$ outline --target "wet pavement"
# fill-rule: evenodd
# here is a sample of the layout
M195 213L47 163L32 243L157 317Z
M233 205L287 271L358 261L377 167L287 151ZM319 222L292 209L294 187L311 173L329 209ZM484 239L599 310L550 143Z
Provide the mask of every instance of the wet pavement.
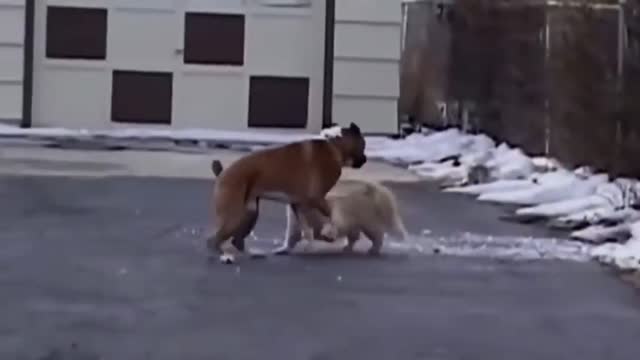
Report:
M595 263L553 260L516 260L505 257L436 255L388 250L383 258L331 255L276 257L260 260L242 260L232 267L209 261L202 238L207 231L211 182L202 180L115 177L103 178L19 177L3 176L0 185L0 359L317 359L621 359L636 359L640 334L640 295ZM497 221L501 208L473 201L463 196L438 192L423 183L391 185L398 195L409 232L418 235L429 229L426 241L463 245L465 232L480 238L560 238L564 235L539 227ZM264 202L253 246L272 246L284 233L284 207Z

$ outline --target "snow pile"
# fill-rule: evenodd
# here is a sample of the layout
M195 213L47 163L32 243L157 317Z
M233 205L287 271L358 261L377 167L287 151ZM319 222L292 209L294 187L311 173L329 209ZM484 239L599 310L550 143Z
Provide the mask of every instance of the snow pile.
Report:
M526 189L534 185L533 179L528 179L526 180L498 180L487 183L470 185L459 187L451 187L444 190L446 192L464 193L478 196L487 193L496 193L506 191L513 191Z
M509 148L507 144L502 144L494 151L493 155L484 165L493 170L493 178L506 180L513 179L521 179L526 177L533 173L534 169L534 162L518 148Z
M631 238L625 244L610 243L599 246L592 250L591 255L598 260L604 263L612 265L623 270L640 270L640 221L636 221L630 225Z
M388 139L375 141L367 140L367 156L376 159L383 159L390 162L408 164L410 170L427 179L453 184L469 183L469 175L476 167L486 167L491 178L500 179L522 179L532 174L535 168L534 162L519 149L510 147L506 144L496 145L492 139L482 134L477 135L464 133L457 129L453 128L425 135L421 134L412 134L401 140L392 140Z
M437 161L448 156L459 154L466 147L478 148L472 144L475 139L471 136L463 133L457 129L453 128L447 130L427 135L416 133L410 135L400 140L390 140L378 142L377 144L367 141L367 156L372 158L383 159L391 162L404 163L416 163Z
M600 244L609 241L623 242L632 236L624 245L614 244L602 245L592 252L596 258L624 267L637 262L640 252L640 184L637 180L620 178L612 179L608 174L594 173L588 166L572 170L564 167L556 160L542 157L530 158L520 149L511 147L504 143L497 146L493 140L484 135L465 134L456 128L424 135L414 134L402 140L381 140L374 143L368 151L369 156L407 165L410 170L427 179L440 182L446 192L462 193L472 195L480 201L515 205L514 219L547 219L548 225L573 230L570 238L586 243ZM473 175L483 171L488 175L483 178ZM585 253L582 248L578 253Z
M594 193L597 186L607 181L608 177L605 175L599 175L586 178L579 177L566 171L561 170L540 176L538 180L529 187L517 190L507 191L502 191L495 193L487 193L480 196L478 200L523 205L536 205L565 200L570 200L584 197Z

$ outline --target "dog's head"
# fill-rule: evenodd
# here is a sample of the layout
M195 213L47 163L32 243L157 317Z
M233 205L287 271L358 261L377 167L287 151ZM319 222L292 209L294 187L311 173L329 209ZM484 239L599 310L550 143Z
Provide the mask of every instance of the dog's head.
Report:
M343 145L343 154L352 168L360 168L367 162L367 158L365 154L365 147L366 145L365 140L358 126L352 122L350 126L341 128L341 137Z

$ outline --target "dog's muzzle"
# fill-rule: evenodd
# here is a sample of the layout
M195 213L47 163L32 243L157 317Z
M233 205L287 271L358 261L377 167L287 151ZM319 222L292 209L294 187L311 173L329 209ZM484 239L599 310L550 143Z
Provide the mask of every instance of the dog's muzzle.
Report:
M360 157L354 158L352 165L352 168L360 169L367 161L367 157L364 155L363 155Z

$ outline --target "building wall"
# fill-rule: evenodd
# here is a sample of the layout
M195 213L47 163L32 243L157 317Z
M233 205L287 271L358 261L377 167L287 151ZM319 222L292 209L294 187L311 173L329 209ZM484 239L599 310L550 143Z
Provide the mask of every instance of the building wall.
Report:
M59 126L75 128L101 129L142 126L155 127L235 129L258 128L289 128L316 131L323 126L326 0L89 0L36 0L34 24L32 126ZM332 99L329 110L333 121L343 125L355 120L367 132L396 133L398 124L399 69L402 23L401 0L337 0L336 5ZM0 119L20 119L22 115L22 83L25 0L0 0ZM189 15L193 12L220 14L211 30L211 16ZM238 38L245 39L239 47ZM57 7L51 13L48 7Z
M291 0L65 0L37 1L35 19L33 126L60 126L76 128L99 128L143 126L168 126L184 128L245 129L249 126L320 130L322 110L325 1ZM64 32L53 28L58 24L80 24L84 21L96 28L91 31L101 34L83 39L66 39ZM47 5L103 9L82 15L83 21L72 21L70 14L47 15ZM103 41L106 49L94 49L96 54L81 54L83 58L60 58L71 50L63 48L76 40L85 50ZM217 19L184 15L191 12L228 14ZM76 33L89 33L74 25ZM187 58L199 63L184 63ZM55 49L47 48L47 39ZM243 38L244 45L236 41Z
M24 38L24 30L25 0L0 0L0 120L18 123L22 117L23 70Z
M401 52L402 8L400 0L336 0L335 40L334 55L333 121L340 124L346 124L355 120L365 131L375 133L396 133L398 128L399 66Z

